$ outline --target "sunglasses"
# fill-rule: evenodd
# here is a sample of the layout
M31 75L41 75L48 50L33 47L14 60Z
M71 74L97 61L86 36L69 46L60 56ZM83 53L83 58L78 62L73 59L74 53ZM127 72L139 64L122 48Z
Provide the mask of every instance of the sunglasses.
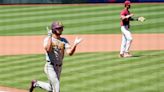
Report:
M54 29L60 30L64 28L62 27L59 27L57 28Z

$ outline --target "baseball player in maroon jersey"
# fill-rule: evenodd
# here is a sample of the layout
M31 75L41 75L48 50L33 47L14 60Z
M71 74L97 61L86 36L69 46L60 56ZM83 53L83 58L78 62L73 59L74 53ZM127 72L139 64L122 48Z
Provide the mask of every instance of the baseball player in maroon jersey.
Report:
M135 20L139 20L131 17L135 14L130 13L129 8L130 10L131 4L131 2L127 0L124 2L125 8L121 11L120 15L121 19L120 26L121 24L122 39L121 48L120 53L120 57L131 57L132 56L129 52L130 47L132 42L132 38L133 40L131 33L129 29L130 27L130 21Z
M76 38L73 45L71 46L67 40L66 38L61 37L62 32L64 27L61 22L56 21L54 22L53 22L51 26L51 30L48 31L48 35L44 40L44 48L46 52L46 63L44 69L44 71L48 78L49 82L44 82L36 80L33 80L30 87L29 92L33 92L34 88L38 87L47 90L49 92L60 92L60 75L61 73L64 55L65 52L70 55L73 55L77 46L81 41L83 39L79 38Z
M146 19L142 16L134 18L134 16L133 18L134 14L130 13L129 9L131 8L131 2L128 0L126 0L124 3L125 8L121 11L120 15L121 19L120 26L121 24L122 39L120 54L119 56L122 57L130 57L132 56L129 52L130 47L132 42L132 38L133 40L131 33L129 29L130 27L130 21L137 21L144 22Z

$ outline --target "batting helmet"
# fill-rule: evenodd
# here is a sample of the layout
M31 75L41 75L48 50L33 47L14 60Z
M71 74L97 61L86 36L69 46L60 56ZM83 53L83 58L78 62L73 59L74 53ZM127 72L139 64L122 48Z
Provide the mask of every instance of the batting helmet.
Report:
M63 28L64 27L62 23L63 22L58 21L54 21L51 26L51 29L54 30L58 28Z
M130 5L132 3L128 0L127 0L124 2L125 6Z

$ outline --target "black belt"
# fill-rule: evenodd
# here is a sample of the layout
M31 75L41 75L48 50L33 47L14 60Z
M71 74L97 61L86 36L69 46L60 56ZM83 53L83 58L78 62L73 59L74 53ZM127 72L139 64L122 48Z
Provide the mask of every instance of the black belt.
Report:
M63 65L61 64L56 64L55 65L55 66L57 66L61 67ZM46 61L49 62L51 63L49 64L53 65L54 65L54 64L55 63L53 63L50 61Z

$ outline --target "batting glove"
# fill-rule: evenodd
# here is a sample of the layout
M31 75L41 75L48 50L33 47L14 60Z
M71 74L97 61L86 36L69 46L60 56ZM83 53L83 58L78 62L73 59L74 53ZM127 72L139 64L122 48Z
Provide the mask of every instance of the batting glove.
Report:
M48 33L48 36L51 37L52 37L52 30L51 30L47 27L46 29Z
M77 45L84 39L76 37L74 43L74 45Z

